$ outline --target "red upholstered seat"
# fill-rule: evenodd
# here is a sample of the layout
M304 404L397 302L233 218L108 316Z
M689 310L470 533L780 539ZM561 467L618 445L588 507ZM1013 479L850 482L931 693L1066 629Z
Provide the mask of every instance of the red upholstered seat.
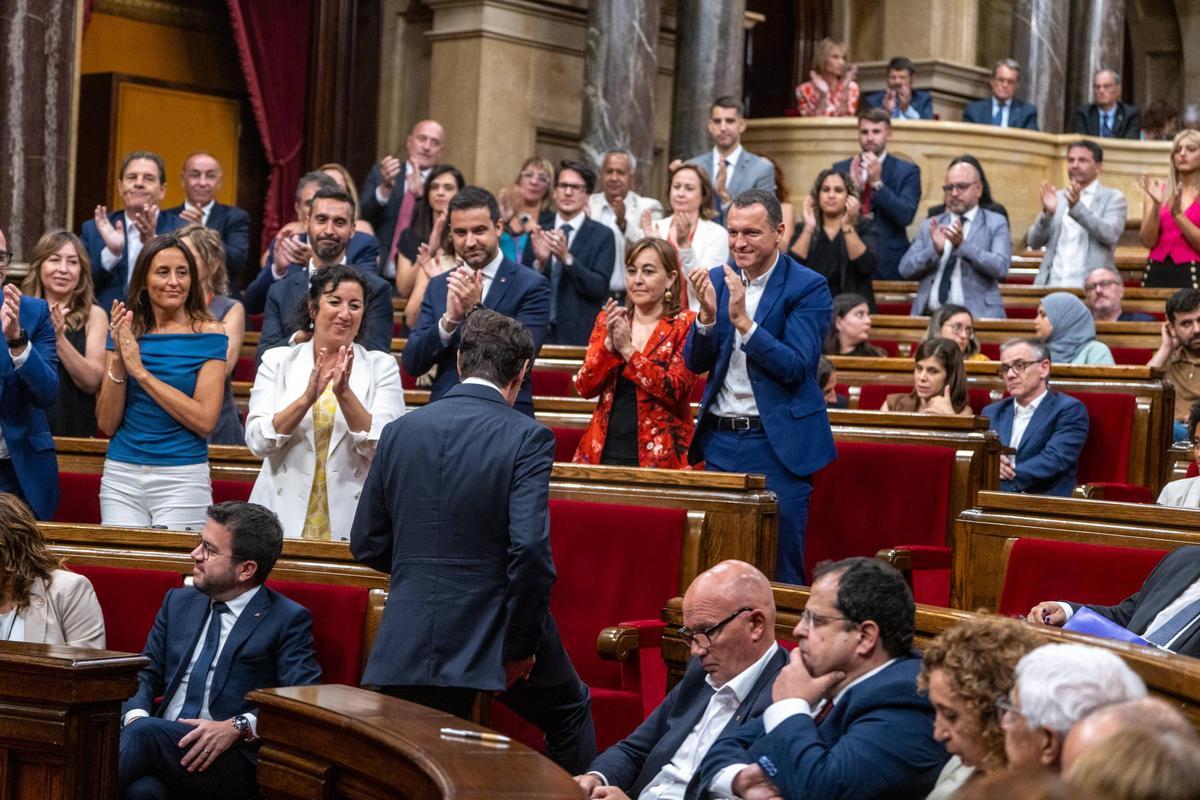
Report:
M552 427L556 443L555 452L555 462L571 462L584 432L585 428Z
M1049 600L1069 600L1073 602L1106 605L1116 604L1138 590L1143 582L1167 551L1156 549L1134 548L1027 538L1020 538L1013 542L1009 555L998 611L1002 615L1024 615L1037 603Z
M61 498L58 507L53 517L54 522L84 524L100 524L99 490L101 474L59 472L59 481Z
M934 446L838 442L838 458L815 475L806 536L805 561L809 575L817 562L855 556L873 557L879 550L903 544L945 547L950 498L950 484L955 461L954 449ZM947 606L949 598L949 569L914 570L913 589L917 601Z
M267 586L308 609L313 617L313 636L317 660L322 670L322 683L358 686L364 669L363 654L365 620L368 601L367 588L301 582L268 580Z
M904 316L909 316L911 312L911 302L877 302L876 306L878 314Z
M213 504L229 501L248 501L254 484L248 481L221 479L212 479Z
M144 649L148 636L167 590L183 586L183 575L171 571L104 566L79 565L71 563L67 568L88 578L94 587L105 621L106 649L140 654Z
M1150 488L1133 484L1096 482L1089 485L1095 489L1099 489L1099 494L1093 495L1097 498L1107 501L1146 504L1151 504L1155 502L1156 496Z
M246 318L246 329L252 331L260 331L264 315L262 314L249 314Z
M1190 478L1200 476L1200 466L1193 460L1188 466L1186 470L1186 477Z
M402 388L406 390L414 390L419 388L416 378L407 373L397 358L398 365L400 369Z
M574 373L555 369L539 369L535 368L532 372L531 379L531 387L533 395L537 396L560 397L571 397L576 396L573 381Z
M1109 346L1117 365L1134 365L1141 366L1147 363L1154 353L1153 349L1145 348L1139 348L1121 347Z
M256 370L255 360L253 356L244 355L240 355L237 360L232 378L234 381L247 382L252 382L255 380Z
M1035 319L1037 311L1037 306L1012 306L1014 307L1005 306L1005 312L1008 318L1013 319Z
M881 348L887 353L887 357L895 358L896 357L900 357L900 350L898 341L886 340L871 340L871 344Z
M602 661L597 654L597 638L605 626L643 621L639 627L661 632L659 615L667 600L683 591L678 584L681 546L688 519L684 510L598 504L551 499L551 542L557 577L550 603L565 649L580 676L590 687L598 746L601 751L630 733L665 697L665 665L656 647L640 648L638 659L623 663ZM541 733L498 703L492 705L491 727L515 736L528 745L542 749ZM648 631L641 637L647 645L656 643L658 636Z
M1096 392L1073 392L1066 392L1085 404L1089 417L1089 429L1088 436L1079 460L1078 483L1102 482L1107 483L1123 483L1127 482L1136 399L1131 395Z
M1000 343L981 342L980 345L980 350L989 360L996 361L1000 361Z

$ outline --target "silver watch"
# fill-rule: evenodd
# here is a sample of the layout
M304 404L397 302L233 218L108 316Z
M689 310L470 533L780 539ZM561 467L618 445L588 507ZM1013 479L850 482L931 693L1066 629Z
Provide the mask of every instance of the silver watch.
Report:
M239 733L239 738L244 741L251 741L254 737L249 720L246 716L239 714L232 718L232 723Z

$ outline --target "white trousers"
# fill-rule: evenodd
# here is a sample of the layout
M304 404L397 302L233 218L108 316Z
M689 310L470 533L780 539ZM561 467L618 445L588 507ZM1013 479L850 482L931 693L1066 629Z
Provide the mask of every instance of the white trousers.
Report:
M212 490L208 463L170 466L133 464L106 459L100 485L101 525L140 528L157 527L180 531L202 531L207 521L206 509L212 504Z

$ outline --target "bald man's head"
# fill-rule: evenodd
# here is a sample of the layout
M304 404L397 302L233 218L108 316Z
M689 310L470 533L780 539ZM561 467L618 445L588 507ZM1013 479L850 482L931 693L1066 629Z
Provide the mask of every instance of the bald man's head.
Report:
M1142 698L1113 704L1099 708L1072 726L1063 744L1062 759L1062 768L1064 772L1085 752L1122 729L1141 728L1156 731L1171 731L1186 737L1196 738L1197 734L1190 722L1174 707L1160 698L1148 696Z
M683 616L686 631L692 636L691 650L716 684L720 687L760 659L774 642L775 607L769 581L757 568L745 562L729 559L700 574L687 589L683 601Z

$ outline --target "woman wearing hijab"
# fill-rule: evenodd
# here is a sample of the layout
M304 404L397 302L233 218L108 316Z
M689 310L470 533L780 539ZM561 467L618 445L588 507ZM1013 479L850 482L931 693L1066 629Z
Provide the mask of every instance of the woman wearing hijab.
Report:
M1115 361L1109 347L1096 339L1095 323L1091 313L1079 298L1068 292L1055 292L1044 296L1039 306L1035 323L1036 334L1047 343L1052 363L1087 365L1114 365Z

